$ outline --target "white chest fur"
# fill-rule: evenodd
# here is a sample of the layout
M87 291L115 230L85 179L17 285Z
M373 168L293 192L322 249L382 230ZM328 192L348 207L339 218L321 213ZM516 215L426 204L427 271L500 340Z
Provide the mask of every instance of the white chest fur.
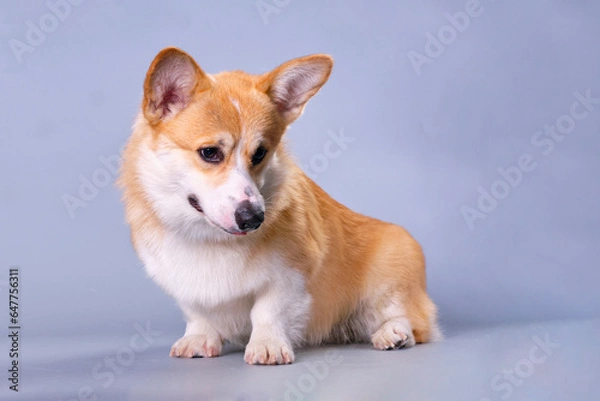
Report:
M187 306L209 310L256 292L267 283L268 272L272 266L259 266L257 261L250 262L250 246L226 244L203 244L196 241L188 241L179 236L172 234L165 234L161 241L150 246L138 246L139 252L148 273L164 290L176 299L179 303Z
M148 274L169 294L174 297L183 309L189 321L199 316L207 320L225 339L242 344L248 339L252 327L251 316L259 322L280 325L292 343L300 343L308 317L311 299L306 290L304 275L285 265L281 256L275 252L263 251L259 257L249 244L240 243L206 243L186 240L174 234L166 234L160 241L137 244L138 252L144 263ZM255 302L261 305L256 311Z

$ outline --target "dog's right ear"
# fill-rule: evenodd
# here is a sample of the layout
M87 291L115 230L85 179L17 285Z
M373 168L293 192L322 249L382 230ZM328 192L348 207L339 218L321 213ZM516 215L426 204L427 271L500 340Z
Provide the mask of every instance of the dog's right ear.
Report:
M208 78L191 56L176 47L168 47L159 52L151 64L145 78L144 87L144 97L142 107L144 115L149 122L153 125L172 117L185 108L197 91L202 91L210 88L210 82Z
M291 60L281 65L272 71L262 76L258 84L258 88L267 94L275 105L287 126L301 115L308 100L317 93L329 78L333 65L333 60L331 56L323 54L316 54Z

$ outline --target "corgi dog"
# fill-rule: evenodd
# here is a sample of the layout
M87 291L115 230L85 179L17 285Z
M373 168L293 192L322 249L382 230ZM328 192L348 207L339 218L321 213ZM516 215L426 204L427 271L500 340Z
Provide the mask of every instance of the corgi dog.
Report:
M184 335L174 343L169 355L183 358L220 356L224 342L245 346L244 361L249 364L292 364L295 347L328 343L371 342L376 349L391 350L440 339L435 306L427 294L424 255L418 242L402 227L358 214L335 201L300 169L287 152L282 139L289 125L301 115L309 99L319 91L330 75L333 64L331 56L319 54L293 59L262 75L252 75L238 70L211 75L203 71L190 55L174 47L161 50L150 65L144 81L141 109L123 154L120 182L133 244L149 276L180 305L187 323Z

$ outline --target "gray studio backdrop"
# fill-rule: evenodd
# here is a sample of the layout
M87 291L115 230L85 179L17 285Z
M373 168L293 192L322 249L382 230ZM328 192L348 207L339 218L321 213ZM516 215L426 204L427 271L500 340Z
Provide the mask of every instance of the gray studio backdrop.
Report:
M6 293L9 266L21 267L21 311L26 341L63 336L131 335L135 324L148 322L174 339L183 332L180 310L146 276L132 249L115 180L118 155L129 134L140 101L143 78L150 61L161 48L174 44L190 52L208 73L237 68L260 74L291 58L317 52L330 53L337 61L330 80L286 135L291 148L307 172L336 199L360 212L406 226L423 245L427 256L429 287L450 336L469 325L496 325L510 322L599 316L600 304L599 234L600 67L600 3L590 0L543 0L319 1L279 0L253 1L52 1L2 2L0 10L0 227L0 288Z

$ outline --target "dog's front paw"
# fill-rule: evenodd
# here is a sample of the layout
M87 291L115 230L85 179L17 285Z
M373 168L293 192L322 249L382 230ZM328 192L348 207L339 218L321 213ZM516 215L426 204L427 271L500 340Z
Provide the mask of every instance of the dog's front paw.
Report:
M291 346L283 342L272 340L251 340L247 346L246 346L244 359L246 363L253 365L268 365L291 364L294 360L294 353Z
M186 335L177 341L176 341L172 347L170 353L171 357L185 358L202 357L215 357L220 355L222 348L222 342L217 339L210 339L206 336L202 335Z
M409 327L400 322L394 321L388 321L379 328L372 336L372 342L375 348L382 350L387 350L412 347L415 343L415 340Z

